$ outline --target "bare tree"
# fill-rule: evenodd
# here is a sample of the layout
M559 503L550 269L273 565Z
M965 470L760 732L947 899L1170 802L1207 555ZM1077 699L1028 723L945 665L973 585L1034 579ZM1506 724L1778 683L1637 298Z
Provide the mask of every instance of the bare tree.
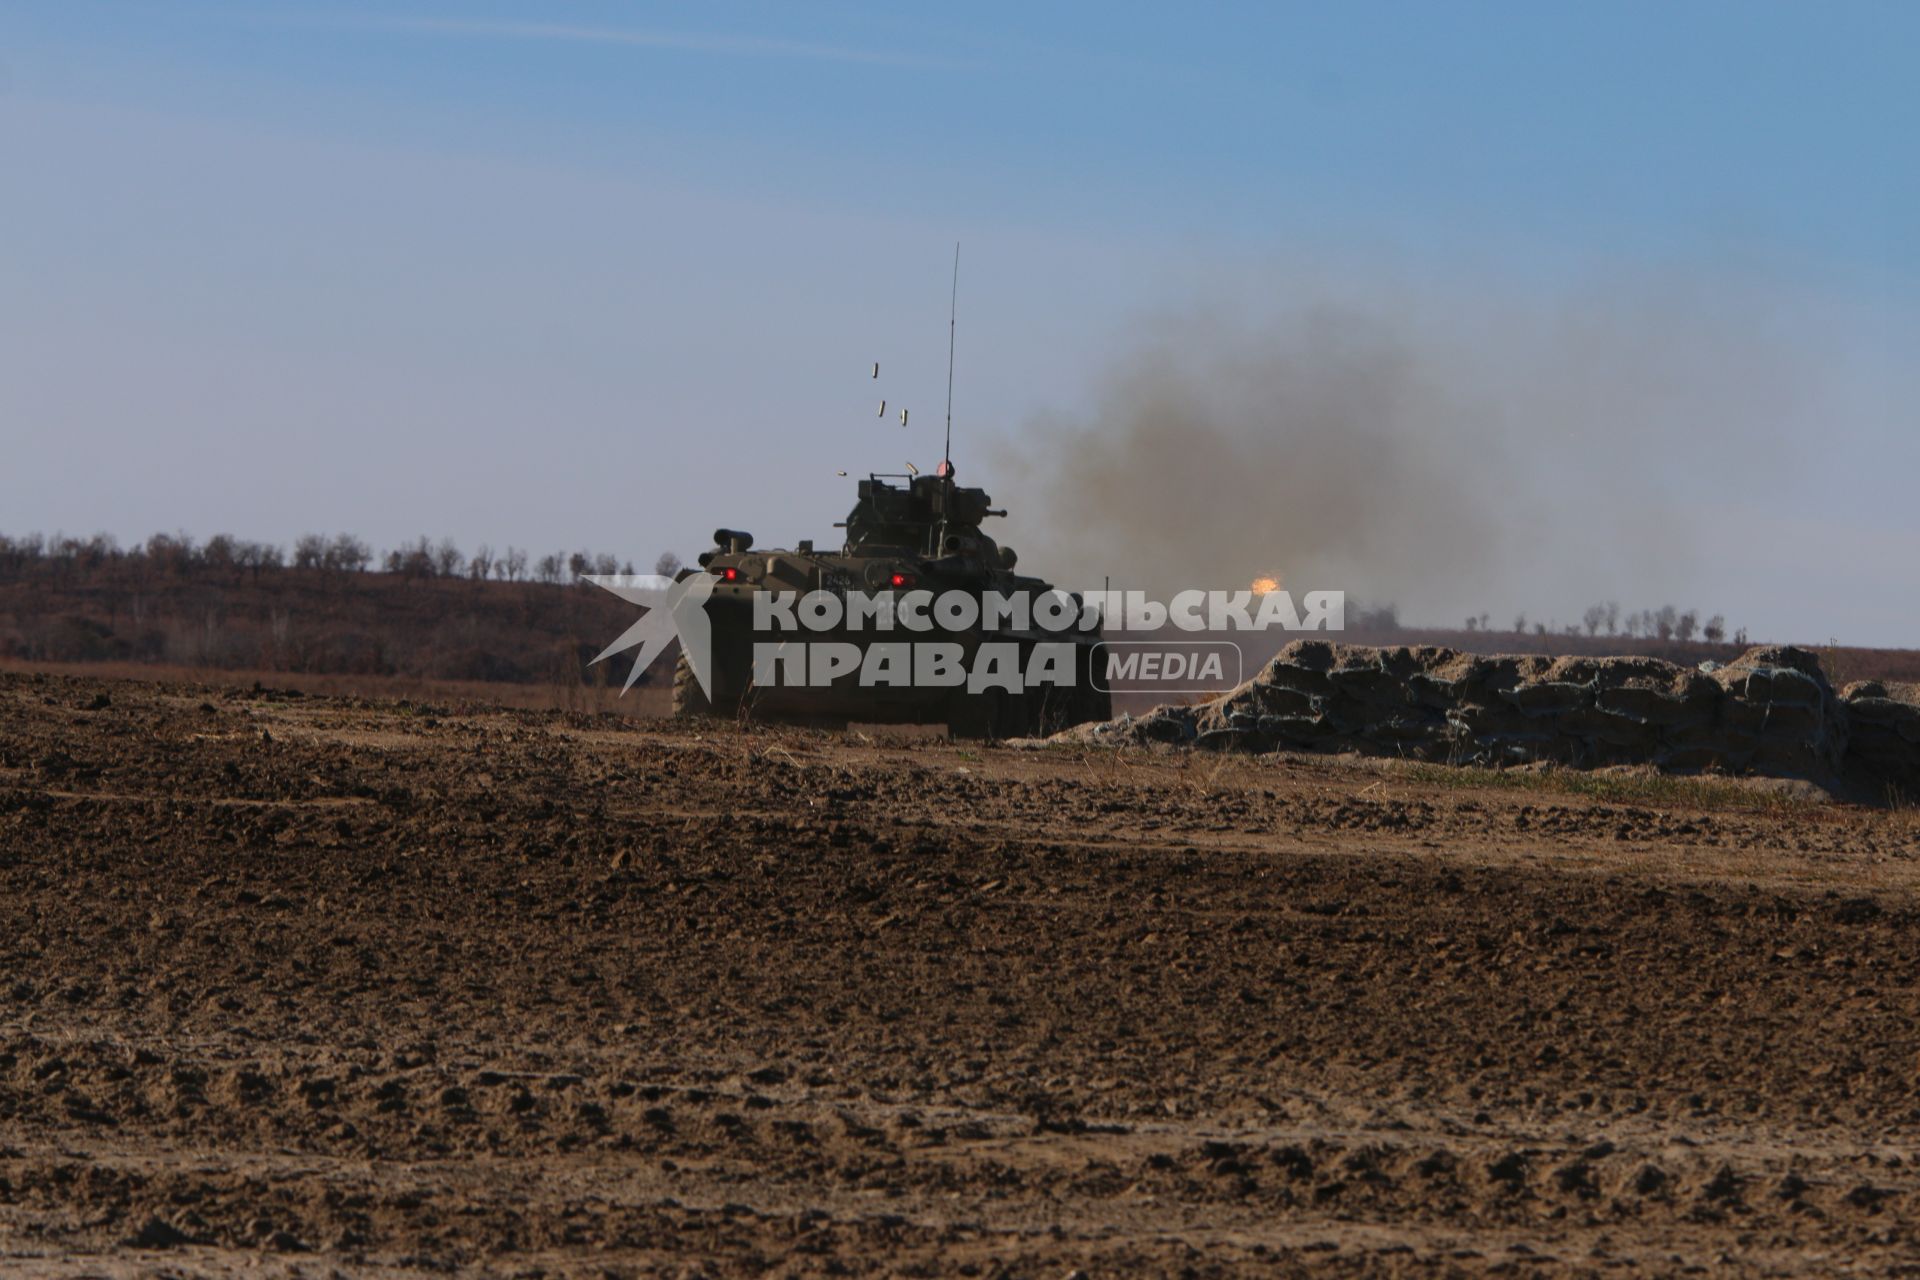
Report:
M352 535L342 533L335 536L327 549L323 567L340 572L364 572L373 561L374 554L370 546Z
M14 538L0 534L0 570L8 574L21 574L39 558L37 546L30 549L29 538Z
M487 544L481 543L468 561L468 573L472 579L484 581L492 574L494 560L493 553Z
M674 552L669 550L661 553L656 560L653 571L657 575L665 577L675 577L684 566L681 558Z
M419 578L432 577L435 572L435 554L433 544L424 535L414 542L406 544L389 552L385 560L386 572L401 574L409 578Z
M190 572L195 554L195 547L192 538L183 533L170 535L157 533L150 538L146 545L147 558L161 571L171 576L182 576Z
M219 571L231 569L236 566L236 541L231 535L222 533L210 537L200 553L202 562L207 568Z
M458 576L464 568L465 558L450 538L443 538L433 553L434 570L441 576L450 577Z
M1674 633L1677 639L1684 643L1690 641L1698 628L1698 620L1697 613L1691 609L1678 616L1674 624Z
M1706 622L1703 632L1703 637L1708 643L1719 644L1723 642L1726 636L1725 620L1723 616L1715 614Z
M1665 605L1653 617L1654 630L1660 640L1665 641L1673 638L1678 618L1676 609L1670 605Z
M1582 619L1589 637L1596 635L1606 618L1606 611L1604 606L1596 604L1587 608Z
M236 543L235 562L257 580L262 570L276 570L284 567L285 561L281 548L276 544L247 541Z
M1604 607L1604 620L1607 633L1611 636L1617 633L1619 610L1619 606L1616 602L1608 601Z
M519 581L525 577L528 569L528 552L523 548L509 546L503 561L508 581Z

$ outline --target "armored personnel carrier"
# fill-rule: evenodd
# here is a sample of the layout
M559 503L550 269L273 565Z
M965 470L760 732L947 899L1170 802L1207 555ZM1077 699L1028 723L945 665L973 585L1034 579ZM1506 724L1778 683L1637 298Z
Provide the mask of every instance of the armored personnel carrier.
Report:
M1014 550L999 545L981 527L988 517L1003 516L983 489L959 486L948 463L934 475L872 475L858 482L858 500L842 525L846 542L837 552L821 551L805 540L792 549L758 550L746 532L721 528L715 535L716 547L698 556L699 571L714 578L708 609L713 653L705 691L683 654L675 671L673 708L675 716L749 714L757 718L814 723L944 723L958 736L1007 738L1040 734L1111 716L1110 694L1093 686L1093 647L1101 640L1099 620L1079 618L1075 595L1073 623L1050 631L1032 614L1023 620L983 616L970 625L927 632L845 625L784 637L808 644L856 645L865 658L876 644L958 643L969 667L988 644L1003 658L1016 645L1022 672L1040 645L1054 658L1068 658L1071 670L1056 680L1010 688L930 684L917 680L877 684L850 671L830 680L768 681L768 665L756 672L756 652L783 637L755 627L755 595L785 592L787 601L821 592L843 601L858 593L890 613L917 594L921 603L959 591L982 603L987 594L1032 600L1063 596L1042 579L1017 574Z

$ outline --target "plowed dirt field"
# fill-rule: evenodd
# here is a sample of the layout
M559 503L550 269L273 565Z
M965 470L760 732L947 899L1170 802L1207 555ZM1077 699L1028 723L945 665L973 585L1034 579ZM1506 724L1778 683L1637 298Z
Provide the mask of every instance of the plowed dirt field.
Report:
M1318 761L989 746L9 674L0 683L0 1274L980 1275L1913 1273L1920 1265L1920 818L1720 786L1481 775Z

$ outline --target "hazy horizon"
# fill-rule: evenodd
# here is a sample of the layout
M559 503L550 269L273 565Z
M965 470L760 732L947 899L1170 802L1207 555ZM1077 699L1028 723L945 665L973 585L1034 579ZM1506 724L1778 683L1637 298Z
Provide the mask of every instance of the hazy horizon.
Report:
M665 549L691 560L715 525L751 528L764 546L831 537L859 474L939 461L952 245L962 242L954 453L963 475L1014 508L997 533L1057 581L1193 574L1199 586L1263 571L1400 605L1407 621L1452 627L1470 613L1574 621L1587 603L1697 608L1767 639L1920 646L1920 433L1914 432L1920 178L1900 162L1916 16L1890 6L1628 5L1554 14L1519 6L1246 9L1193 17L991 7L931 20L874 7L443 4L376 16L297 6L81 4L22 4L0 17L0 150L9 168L0 304L3 533L230 534L288 544L305 532L612 552L645 568Z

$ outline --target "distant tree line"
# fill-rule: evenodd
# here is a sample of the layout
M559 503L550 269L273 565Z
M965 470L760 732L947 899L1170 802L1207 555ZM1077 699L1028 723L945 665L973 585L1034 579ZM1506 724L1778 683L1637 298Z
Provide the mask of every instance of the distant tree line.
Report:
M1570 637L1607 635L1638 639L1691 643L1696 638L1710 644L1732 643L1740 646L1749 643L1744 627L1729 635L1724 615L1714 614L1703 621L1700 611L1665 605L1659 608L1624 612L1617 602L1602 602L1586 608L1579 623L1533 622L1530 633L1538 637L1563 634ZM1488 614L1482 613L1465 619L1465 630L1472 632L1495 632ZM1530 629L1525 613L1515 616L1508 634L1527 635Z
M578 580L584 574L635 573L634 564L607 553L558 551L535 558L524 548L509 546L497 552L484 543L468 555L448 538L435 543L425 536L378 555L366 542L350 534L306 534L295 541L290 555L279 545L217 534L200 543L184 533L159 533L138 544L123 548L112 535L98 534L85 538L33 534L16 537L0 534L0 579L65 578L131 571L162 578L238 578L285 569L331 574L382 572L412 579L440 578L559 584ZM667 551L655 564L655 572L671 574L681 568L678 557Z
M547 683L571 689L607 680L610 667L590 665L606 640L631 623L630 606L594 588L563 589L581 574L632 571L613 555L561 551L535 556L521 548L464 550L451 541L420 538L383 553L351 534L306 535L290 547L218 534L201 542L182 533L163 533L125 547L109 536L0 536L0 658L31 661L157 663L227 669Z
M1516 615L1508 629L1497 628L1487 612L1466 617L1463 629L1468 633L1530 637L1534 639L1620 637L1627 639L1687 644L1698 640L1710 644L1730 643L1744 646L1749 642L1745 628L1729 632L1724 616L1716 614L1703 618L1700 610L1681 610L1671 605L1637 611L1625 610L1613 601L1587 607L1578 623L1530 620L1524 612ZM1403 623L1394 604L1373 604L1349 598L1345 614L1346 628L1357 633L1381 635L1430 630L1415 623Z

